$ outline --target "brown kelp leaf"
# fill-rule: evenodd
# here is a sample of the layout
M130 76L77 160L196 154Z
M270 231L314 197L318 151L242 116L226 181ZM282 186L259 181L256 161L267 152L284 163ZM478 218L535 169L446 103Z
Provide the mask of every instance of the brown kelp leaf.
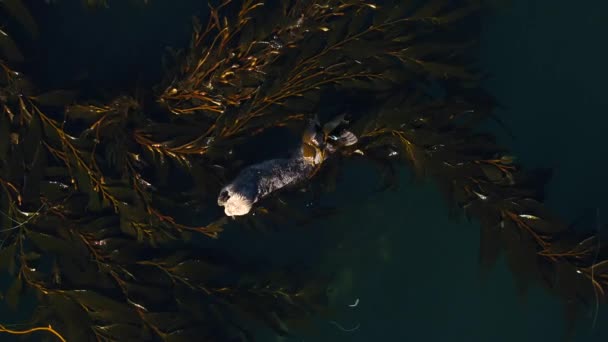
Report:
M439 16L438 21L442 24L446 24L454 22L462 19L466 17L479 10L481 2L479 1L468 1L466 5L458 6L458 8L450 11L445 14Z
M14 185L18 185L20 182L25 172L25 165L23 162L23 158L22 153L13 153L9 154L8 161L4 163L3 168L3 180L9 181ZM14 194L11 195L13 201L18 202L18 197ZM5 184L1 184L3 188L9 185ZM17 149L18 152L21 149Z
M124 185L114 185L110 186L105 186L107 192L108 192L119 201L127 204L132 206L136 202L137 196L134 189L128 186Z
M250 313L257 319L262 321L276 333L280 336L285 336L289 334L289 329L283 319L275 312L269 312L265 310L254 309Z
M426 43L422 42L418 43L406 48L404 52L405 56L416 59L423 59L429 55L435 54L435 53L446 50L452 53L463 45L450 44L430 43Z
M372 17L370 12L371 8L367 7L366 10L360 10L355 13L351 14L351 22L349 23L348 32L351 33L357 33L363 31L368 28L371 23L371 19Z
M97 325L93 326L93 329L103 336L111 338L117 341L143 341L151 339L150 331L143 326L139 325L117 324L110 324L108 325Z
M462 66L445 64L443 63L417 60L416 64L420 66L427 72L434 77L442 79L455 78L463 80L467 80L474 81L479 79L479 77L473 73Z
M63 255L78 255L78 250L74 248L73 243L75 242L69 242L51 235L37 232L30 230L26 230L26 237L38 248L43 251L56 254Z
M168 293L166 288L161 286L145 285L133 282L126 281L125 285L130 297L130 305L140 308L152 305L162 305L172 300L172 296ZM141 282L146 279L142 273L137 273L136 279ZM148 281L159 281L159 279L151 279Z
M175 300L179 308L179 311L188 315L198 320L204 319L207 309L206 305L200 300L200 292L180 282L176 284L173 294L175 296Z
M540 273L538 262L537 247L536 243L532 240L532 236L520 229L513 221L506 219L503 226L500 231L508 265L513 274L520 297L523 299L527 291L528 286L537 278Z
M503 180L504 176L503 172L495 166L493 165L489 165L483 164L479 166L488 180L494 183L498 183Z
M102 116L109 112L107 108L90 105L81 105L77 104L66 107L65 113L69 119L73 119L82 120L88 123L92 123L102 118Z
M482 275L486 275L489 271L496 263L502 251L501 236L497 226L493 227L484 225L480 227L480 249L479 256Z
M181 262L169 270L172 273L190 280L202 283L208 282L218 278L220 275L224 274L223 268L212 264L203 260L187 260L182 262Z
M330 47L340 43L344 40L347 35L347 30L346 26L351 19L347 16L343 16L336 19L334 19L332 27L327 31L320 31L318 37L315 37L320 44L321 42L323 47ZM304 52L312 54L316 52L312 49L311 52ZM323 57L332 57L331 54L327 54ZM324 63L321 63L323 66L328 65ZM333 54L334 59L337 54ZM306 56L303 52L302 57Z
M83 256L79 258L60 256L56 257L56 273L59 277L59 281L65 284L70 284L72 287L83 288L94 286L97 288L111 288L114 286L110 277L107 273L100 272L99 265L95 263L94 257L87 258Z
M446 6L447 2L444 0L428 0L430 1L425 1L423 5L416 9L414 13L409 18L423 18L434 17Z
M552 234L565 231L569 228L558 219L538 201L530 198L525 198L512 203L515 205L514 210L519 213L517 218L540 233L548 234Z
M23 281L20 277L16 277L11 285L7 291L5 295L6 302L11 309L16 310L18 306L20 297L23 289Z
M345 56L354 60L362 60L373 56L380 55L385 51L385 44L380 40L373 41L357 40L353 40L341 48L341 51Z
M56 149L60 149L62 145L62 142L60 136L58 132L52 125L45 121L44 123L43 121L43 135L45 138L45 142L46 144L51 146Z
M0 160L5 160L7 153L9 149L10 142L9 131L10 124L9 122L8 115L2 111L0 114Z
M136 324L141 323L141 318L137 315L123 315L119 317L116 316L116 312L112 310L108 309L103 311L89 311L88 316L93 323L101 325L109 324L114 323L120 321L120 323L129 324Z
M16 244L14 243L7 246L5 245L0 251L0 268L8 271L12 274L14 274L15 265L16 249Z
M290 111L293 112L303 113L307 113L311 112L316 109L317 103L310 101L304 97L300 96L293 96L295 97L288 98L282 105Z
M564 231L569 228L564 224L557 221L550 221L544 218L529 214L519 214L519 219L527 225L531 227L534 231L545 234L554 234Z
M140 257L142 251L146 246L135 241L131 239L113 238L112 236L111 238L107 238L100 241L101 245L100 248L107 254L110 259L116 262L123 263L129 263L136 259Z
M38 155L38 152L42 146L42 123L38 115L32 115L32 118L30 122L26 132L23 137L23 152L24 162L28 164L32 164L35 160Z
M70 298L62 294L49 293L45 296L45 300L48 304L49 313L47 314L54 320L59 319L58 324L53 324L53 327L61 332L64 337L69 341L88 341L89 339L90 329L89 329L91 322L89 317L81 306ZM48 322L49 320L45 318L44 322ZM87 326L87 329L82 328Z
M50 201L55 202L66 197L70 192L70 188L68 184L62 183L58 181L42 181L40 184L40 194ZM44 171L48 172L49 168Z
M38 103L45 106L60 107L65 106L70 104L74 101L77 96L77 91L63 90L54 90L41 94L37 95L31 98Z
M592 270L595 276L608 274L608 260L604 260L604 261L599 262L591 266L591 270Z
M0 210L4 215L0 214L0 232L9 231L14 226L11 217L11 210L10 212L11 204L11 198L7 194L6 189L4 185L0 185Z
M554 264L555 276L555 289L565 300L577 302L582 298L594 298L594 288L592 282L580 271L572 264L565 262L556 261Z
M29 10L25 6L22 0L3 0L0 4L1 7L5 8L7 12L17 20L28 32L33 38L37 38L39 34L37 25L35 21L31 15Z
M572 254L573 253L584 253L584 252L588 253L598 248L598 237L594 235L576 244L576 246L571 249Z
M398 0L387 0L382 2L382 5L379 10L374 11L374 16L373 21L374 25L377 25L392 21L393 20L402 18L407 17L409 13L407 13L412 11L411 5L412 6L411 2L405 2Z
M15 43L7 33L0 29L0 57L6 58L10 62L18 63L23 62L24 58L22 54L19 49Z
M22 194L23 203L30 203L38 207L40 206L41 184L48 161L47 160L47 151L45 147L40 144L34 156L34 160L31 165L28 173L24 176L24 180Z
M118 315L136 315L133 309L123 303L100 294L92 290L71 290L62 292L81 304L94 311L101 311L110 310L114 312Z
M107 228L115 228L119 220L117 216L111 215L106 215L102 214L98 216L93 216L85 218L78 220L78 224L84 226L83 229L88 230L95 231Z
M102 207L102 202L103 198L99 188L93 186L91 178L87 171L77 166L73 171L77 186L79 191L88 196L88 201L87 208L94 212L100 211ZM75 160L73 165L79 165Z
M203 340L211 342L216 342L215 340L211 340L212 337L208 337L208 331L203 328L207 327L200 327L198 328L193 328L179 329L171 332L166 336L165 341L168 342L187 342L199 340Z
M186 327L194 325L196 321L191 317L183 315L178 315L174 312L152 312L146 313L144 315L147 321L151 324L158 327L161 331L166 332L177 331L177 330L186 328Z
M24 259L24 260L28 261L32 261L37 260L41 257L41 254L31 251L29 252L28 252L23 255Z

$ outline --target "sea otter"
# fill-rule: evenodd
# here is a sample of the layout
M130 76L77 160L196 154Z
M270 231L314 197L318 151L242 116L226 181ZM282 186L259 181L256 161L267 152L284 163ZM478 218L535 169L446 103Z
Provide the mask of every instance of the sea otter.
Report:
M357 137L351 132L345 129L336 130L342 124L347 122L342 115L321 127L317 119L313 120L302 136L301 144L291 158L273 159L252 165L242 170L232 182L223 187L218 196L218 205L224 207L225 214L232 217L245 215L249 213L253 205L261 199L284 187L298 183L311 177L321 164L332 154L342 147L354 145L357 141ZM337 134L332 134L337 130Z

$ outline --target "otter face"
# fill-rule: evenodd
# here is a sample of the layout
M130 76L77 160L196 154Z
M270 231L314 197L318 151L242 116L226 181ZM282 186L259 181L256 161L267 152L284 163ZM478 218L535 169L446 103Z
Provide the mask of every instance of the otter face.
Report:
M230 185L223 188L220 192L218 199L218 205L225 207L224 211L227 216L240 216L245 215L249 213L253 205L253 201L243 194L236 191L235 192Z

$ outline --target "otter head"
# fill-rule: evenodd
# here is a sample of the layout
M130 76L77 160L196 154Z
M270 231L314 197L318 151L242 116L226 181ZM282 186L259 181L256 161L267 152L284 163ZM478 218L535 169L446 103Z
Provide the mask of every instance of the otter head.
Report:
M220 192L218 199L218 205L224 207L224 211L227 216L240 216L245 215L249 213L253 205L254 201L244 194L235 190L231 184L223 188Z

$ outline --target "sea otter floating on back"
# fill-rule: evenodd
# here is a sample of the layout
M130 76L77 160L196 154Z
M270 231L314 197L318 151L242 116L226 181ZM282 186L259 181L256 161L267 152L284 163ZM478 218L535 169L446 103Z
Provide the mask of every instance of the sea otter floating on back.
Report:
M328 157L342 147L354 145L358 140L353 133L345 129L339 130L337 134L333 134L341 124L347 123L342 115L327 123L322 127L317 119L313 120L302 136L302 141L300 146L291 158L273 159L252 165L242 170L234 180L222 188L218 197L218 205L223 206L226 216L240 216L248 214L256 202L276 191L287 186L295 184L308 179Z

